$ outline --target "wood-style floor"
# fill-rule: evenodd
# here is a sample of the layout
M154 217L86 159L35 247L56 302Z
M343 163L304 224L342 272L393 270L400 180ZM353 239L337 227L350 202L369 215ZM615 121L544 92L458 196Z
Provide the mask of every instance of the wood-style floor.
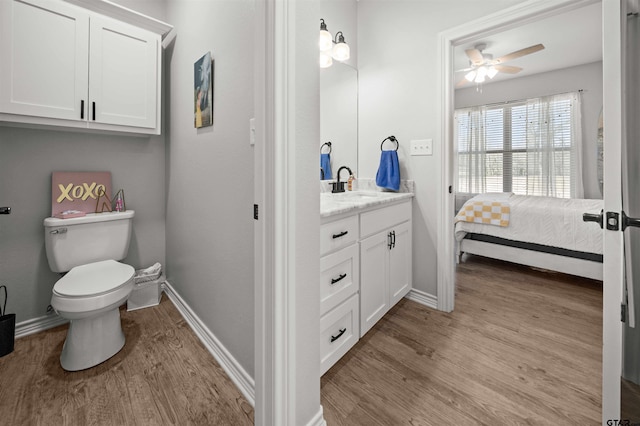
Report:
M526 424L553 425L600 425L601 412L602 289L600 282L536 270L472 256L457 268L457 287L454 313L442 313L405 299L400 302L344 357L323 376L321 396L325 419L329 425L465 425L474 424L497 425Z
M130 312L121 310L123 328L127 341L122 351L99 366L79 372L65 372L60 366L59 357L67 330L67 325L15 340L15 352L0 358L0 424L5 425L193 425L253 425L253 409L192 331L170 301L164 296L160 305Z

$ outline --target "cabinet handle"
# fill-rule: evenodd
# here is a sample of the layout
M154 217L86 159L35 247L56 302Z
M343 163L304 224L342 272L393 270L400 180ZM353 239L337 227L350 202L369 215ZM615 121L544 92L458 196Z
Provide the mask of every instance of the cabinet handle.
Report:
M340 338L346 332L346 328L341 328L343 329L340 329L338 334L335 336L332 335L331 338L330 342L332 343Z
M392 248L392 244L391 233L390 231L387 236L388 238L388 248L390 249Z
M395 248L396 240L395 230L391 232L392 236L392 248Z
M84 100L81 100L81 119L84 119Z
M96 103L94 102L92 102L92 118L94 122L96 119Z
M344 279L347 275L345 272L344 274L340 274L338 278L332 278L331 281L331 285L332 285Z
M348 234L348 231L343 231L338 234L333 234L332 237L334 239L336 239Z

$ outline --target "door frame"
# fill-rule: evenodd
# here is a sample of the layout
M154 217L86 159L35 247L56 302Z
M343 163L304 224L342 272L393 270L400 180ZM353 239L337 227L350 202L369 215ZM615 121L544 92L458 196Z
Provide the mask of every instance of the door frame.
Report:
M440 33L438 37L438 57L441 64L439 71L440 125L436 140L443 140L440 209L438 223L438 253L443 253L438 258L437 296L439 309L448 312L454 310L455 282L454 228L455 202L453 194L449 194L449 187L453 185L453 162L454 158L453 123L454 106L453 51L455 47L481 37L497 33L520 24L583 7L595 3L603 3L603 25L620 20L620 1L580 0L547 0L529 1ZM620 408L620 398L621 346L622 332L619 320L620 304L622 297L622 287L608 284L603 289L603 380L602 421L619 418ZM620 141L622 125L622 84L620 72L622 60L619 34L612 27L603 33L604 108L607 112L606 139ZM619 264L604 268L604 283L621 282ZM605 250L618 244L613 233L605 233ZM609 187L614 189L616 182L610 178ZM621 206L610 211L621 211ZM618 189L622 182L618 179ZM615 94L607 96L607 92Z
M320 227L317 167L317 144L298 141L319 141L319 68L317 64L317 51L306 48L317 45L317 17L319 13L319 0L267 0L256 2L254 83L255 103L254 202L258 207L258 219L254 221L254 273L255 295L254 339L255 369L255 424L262 426L325 426L320 399L320 340L319 231Z

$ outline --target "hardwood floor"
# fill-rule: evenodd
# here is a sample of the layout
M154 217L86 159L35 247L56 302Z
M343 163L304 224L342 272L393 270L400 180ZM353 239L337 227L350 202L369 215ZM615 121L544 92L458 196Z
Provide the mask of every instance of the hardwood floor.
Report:
M160 305L131 312L121 311L123 329L127 339L125 346L117 355L94 368L78 372L65 372L60 366L59 357L67 330L66 325L16 340L14 352L0 359L0 424L9 425L253 425L253 409L198 339L169 300L164 295Z
M457 268L456 309L451 313L438 312L406 299L398 303L354 348L323 376L321 396L325 419L329 425L445 425L477 424L498 425L513 424L578 425L601 424L602 282L531 269L478 257L471 257Z

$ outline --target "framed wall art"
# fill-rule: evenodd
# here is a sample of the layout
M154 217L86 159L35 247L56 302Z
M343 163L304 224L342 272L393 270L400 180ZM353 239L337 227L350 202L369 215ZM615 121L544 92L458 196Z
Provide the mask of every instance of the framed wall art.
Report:
M212 53L208 52L194 63L194 127L199 128L213 125L213 85L212 72L213 64L211 54Z

